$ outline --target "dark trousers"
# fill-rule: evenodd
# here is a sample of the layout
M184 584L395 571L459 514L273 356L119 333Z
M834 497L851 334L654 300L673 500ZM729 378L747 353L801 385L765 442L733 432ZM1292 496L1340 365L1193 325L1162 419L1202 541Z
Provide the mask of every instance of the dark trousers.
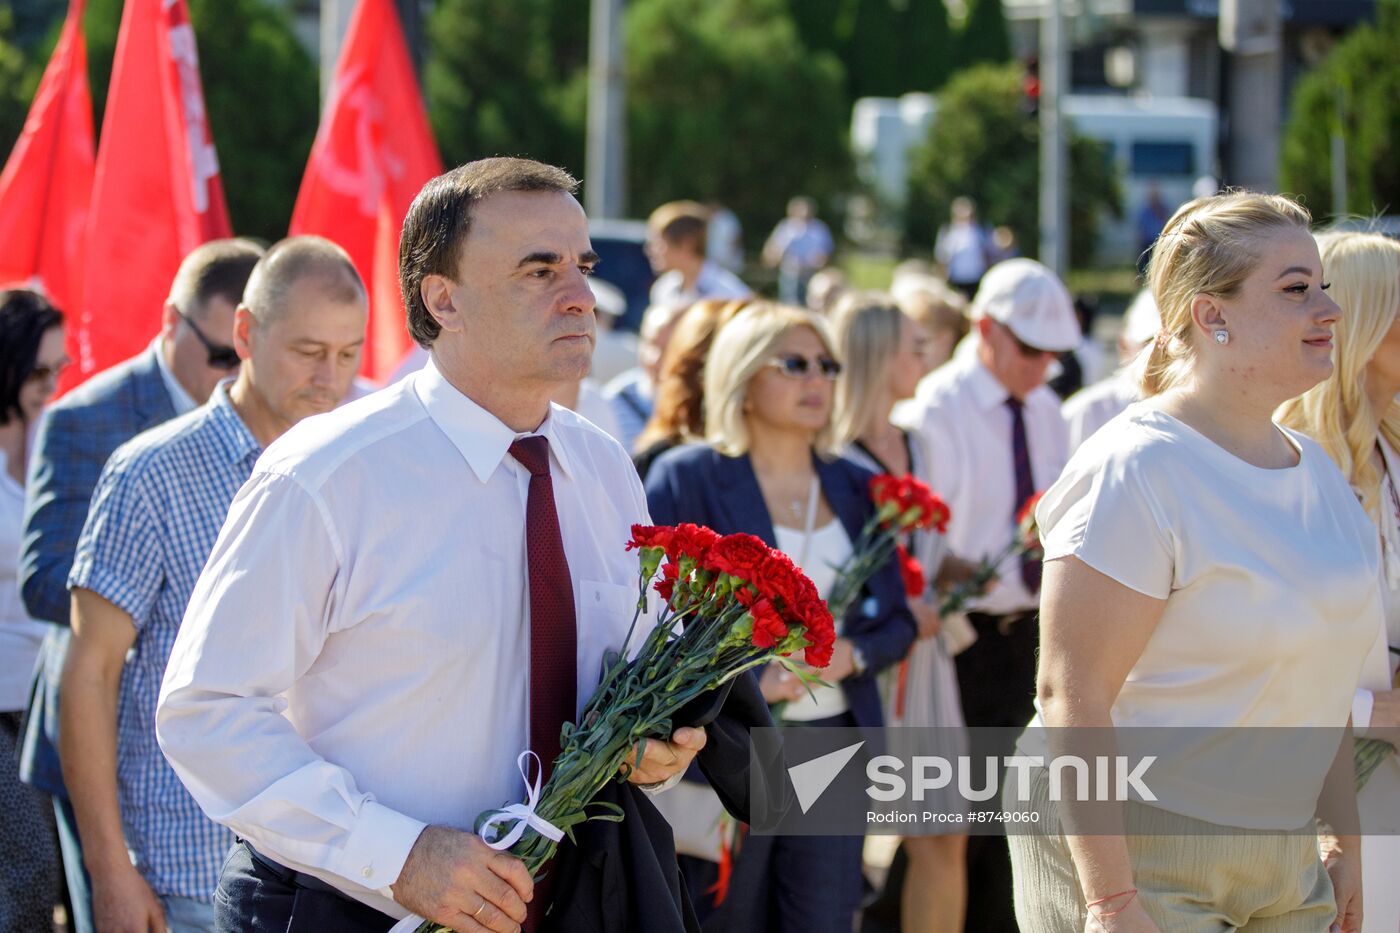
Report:
M344 895L320 880L280 865L256 853L247 843L239 841L232 847L224 865L214 898L216 928L222 933L385 933L396 923L394 919Z
M1002 617L970 612L969 617L979 639L955 658L965 721L969 727L1024 727L1033 716L1039 620L1034 612ZM981 933L1016 933L1018 929L1014 914L1011 864L1005 835L971 835L967 849L969 898L965 930ZM982 754L1009 755L1013 746L972 750L975 759Z

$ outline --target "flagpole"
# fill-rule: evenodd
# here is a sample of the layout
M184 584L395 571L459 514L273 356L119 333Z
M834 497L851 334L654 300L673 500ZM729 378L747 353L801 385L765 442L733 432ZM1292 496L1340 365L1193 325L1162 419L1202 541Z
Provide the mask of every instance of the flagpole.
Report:
M591 9L585 200L587 213L594 218L618 218L624 215L626 202L625 167L626 138L624 61L622 38L623 0L592 0Z

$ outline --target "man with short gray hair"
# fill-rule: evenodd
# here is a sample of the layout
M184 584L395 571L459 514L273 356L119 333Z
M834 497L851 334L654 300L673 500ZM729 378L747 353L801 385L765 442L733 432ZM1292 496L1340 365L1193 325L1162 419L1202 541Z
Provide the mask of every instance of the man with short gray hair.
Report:
M255 266L233 317L233 345L243 365L235 381L219 383L206 406L136 437L115 452L100 477L71 571L73 638L63 676L61 748L63 765L93 885L94 916L98 930L206 933L214 929L212 895L232 836L203 815L164 759L154 739L156 694L188 599L233 499L263 449L300 419L333 409L347 392L358 367L367 314L366 289L342 248L318 237L296 237L273 246Z

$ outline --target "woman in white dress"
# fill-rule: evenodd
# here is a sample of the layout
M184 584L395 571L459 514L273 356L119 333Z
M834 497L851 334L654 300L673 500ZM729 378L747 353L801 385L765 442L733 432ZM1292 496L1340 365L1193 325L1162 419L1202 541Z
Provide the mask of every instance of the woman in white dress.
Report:
M922 458L923 441L889 422L891 410L898 401L912 397L920 378L929 371L930 338L923 326L900 310L892 297L877 293L852 293L842 297L831 314L836 353L845 365L837 381L833 422L841 455L875 472L899 476L911 473L938 490ZM919 637L902 665L886 675L885 720L892 726L940 727L960 731L964 725L956 673L945 644L933 584L954 582L969 575L975 565L947 553L942 534L915 533L907 549L922 566L927 584L921 598L911 595L908 602L919 624ZM962 931L966 899L965 835L911 835L902 842L909 863L901 897L902 929L937 933Z
M1400 405L1396 401L1400 380L1400 243L1373 233L1327 233L1318 237L1323 267L1332 287L1330 294L1344 312L1334 329L1334 375L1279 410L1279 421L1318 440L1343 471L1379 532L1382 556L1381 585L1384 626L1378 626L1353 704L1353 723L1359 738L1373 732L1393 742L1400 727L1400 690L1395 689L1396 651L1400 649L1400 455ZM1388 753L1371 774L1358 794L1364 853L1365 933L1396 933L1400 928L1400 760Z
M1380 621L1380 555L1375 530L1340 470L1318 443L1273 422L1274 410L1332 375L1332 329L1342 313L1331 299L1307 211L1280 196L1233 193L1186 203L1170 220L1152 254L1149 278L1164 324L1144 363L1144 399L1102 428L1077 451L1036 508L1045 558L1035 725L1061 730L1051 739L1074 739L1065 729L1111 729L1119 749L1165 748L1149 780L1151 792L1103 806L1119 831L1097 835L1069 829L1085 807L1056 804L1044 766L1031 771L1028 801L1007 790L1005 808L1042 817L1028 832L1010 834L1017 918L1023 933L1143 933L1242 930L1248 933L1360 933L1361 865L1349 724L1353 694ZM1315 816L1337 831L1321 837Z

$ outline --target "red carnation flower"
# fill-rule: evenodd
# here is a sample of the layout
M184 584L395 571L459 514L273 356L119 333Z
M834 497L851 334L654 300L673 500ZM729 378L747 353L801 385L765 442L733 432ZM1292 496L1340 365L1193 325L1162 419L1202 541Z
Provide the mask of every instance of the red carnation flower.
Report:
M678 577L678 568L676 563L668 561L661 569L661 579L656 582L653 587L660 596L669 603L671 600Z
M730 574L746 581L752 581L759 577L761 569L771 553L771 549L755 536L742 533L725 535L713 544L705 558L704 565L707 569Z
M896 553L906 595L910 597L918 597L923 594L926 584L925 576L919 561L912 557L902 545L896 545Z
M632 539L626 544L626 550L645 548L663 548L669 552L676 534L676 529L669 526L646 526L635 523L632 527Z
M710 528L689 523L682 523L676 527L672 544L675 549L674 553L669 551L673 558L683 554L690 556L698 562L703 562L710 549L720 540L720 536Z

